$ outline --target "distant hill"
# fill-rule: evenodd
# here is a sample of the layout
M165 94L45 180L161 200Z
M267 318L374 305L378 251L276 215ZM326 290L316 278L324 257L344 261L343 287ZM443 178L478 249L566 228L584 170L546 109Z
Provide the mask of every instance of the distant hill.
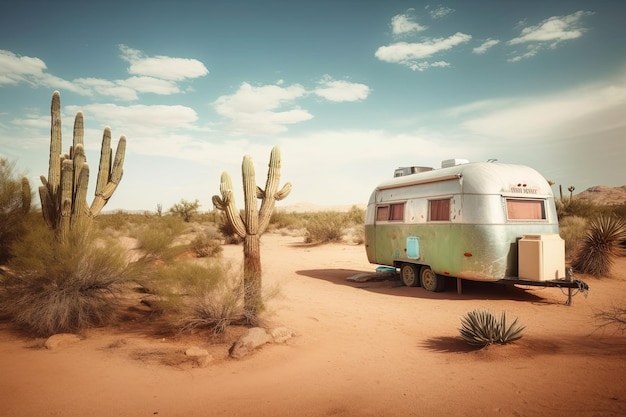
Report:
M599 205L617 205L626 204L626 185L619 187L600 186L589 187L588 189L576 195L576 197L587 199L593 203Z
M343 205L323 205L311 203L304 202L302 203L297 203L283 206L277 205L275 209L288 213L293 213L291 212L300 213L315 212L326 211L330 211L347 212L354 206L355 206L361 209L365 209L367 205L363 204Z

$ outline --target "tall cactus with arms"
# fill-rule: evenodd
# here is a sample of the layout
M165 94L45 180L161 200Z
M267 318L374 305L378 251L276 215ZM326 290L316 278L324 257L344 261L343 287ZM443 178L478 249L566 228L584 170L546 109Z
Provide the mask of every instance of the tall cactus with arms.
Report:
M243 185L245 204L243 217L236 206L233 194L231 178L227 172L223 172L221 176L220 189L221 197L217 195L213 196L212 201L216 208L225 212L228 221L237 235L244 240L244 313L249 321L255 321L263 305L261 295L262 271L260 253L260 236L266 231L276 202L285 198L291 190L291 184L287 183L279 190L281 159L279 147L275 146L271 152L266 187L262 189L256 185L255 173L252 158L244 155L242 166ZM257 207L257 198L262 200L260 211Z
M84 146L84 125L82 112L78 112L75 118L73 136L73 142L68 154L61 155L62 141L61 126L60 93L55 91L52 98L51 111L51 135L48 178L41 176L42 186L38 187L44 220L55 231L57 239L61 241L66 240L70 232L74 228L87 226L93 217L97 216L113 194L122 177L126 143L126 139L123 135L119 140L114 159L112 161L111 138L111 132L109 127L104 128L99 169L94 199L90 207L87 204L86 197L89 179L89 167L86 161Z

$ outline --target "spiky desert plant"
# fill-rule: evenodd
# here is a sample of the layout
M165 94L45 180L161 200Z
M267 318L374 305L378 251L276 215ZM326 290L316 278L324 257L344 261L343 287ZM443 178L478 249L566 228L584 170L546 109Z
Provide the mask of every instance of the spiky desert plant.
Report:
M263 306L261 292L262 273L260 251L260 238L267 228L276 202L285 198L291 190L291 184L287 183L279 190L281 159L279 147L275 146L271 152L265 190L256 185L254 166L251 156L244 156L242 164L242 172L245 208L242 216L236 206L231 179L227 172L223 172L221 176L220 189L221 196L216 195L211 199L216 208L225 212L228 221L238 236L244 240L244 277L245 315L255 322ZM258 199L263 200L259 211L257 204Z
M576 255L572 262L572 266L575 271L592 275L597 277L608 276L611 268L615 259L622 251L619 245L622 241L626 240L626 220L622 217L601 215L591 220L587 231Z
M122 178L124 157L126 145L126 138L121 135L114 158L112 158L111 141L111 131L108 126L104 129L98 175L95 192L95 197L90 207L86 199L89 177L89 167L86 161L84 145L84 127L83 112L78 112L75 118L73 136L73 142L68 154L61 155L62 143L60 93L55 91L52 98L51 109L51 134L48 178L41 176L42 186L38 187L44 220L55 231L55 235L58 240L66 240L72 228L77 225L83 226L89 224L92 218L98 215L109 200Z
M466 314L461 320L462 326L460 330L461 337L468 343L473 345L484 346L494 343L498 343L503 344L511 342L522 337L522 333L525 327L519 324L517 318L510 324L507 323L506 311L502 311L499 321L492 312L482 309L477 309Z

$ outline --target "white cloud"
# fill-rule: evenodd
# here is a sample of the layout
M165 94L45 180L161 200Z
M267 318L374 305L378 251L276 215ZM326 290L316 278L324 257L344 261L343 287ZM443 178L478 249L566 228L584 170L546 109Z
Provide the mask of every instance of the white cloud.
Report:
M420 62L417 60L428 58L433 55L470 41L472 36L458 32L450 37L431 39L417 43L398 42L387 46L379 47L375 54L378 59L386 62L403 64L411 68L427 68L431 66L445 66L442 61L438 61L438 65Z
M253 86L245 81L234 94L221 96L212 103L217 113L231 120L232 124L232 132L236 134L259 134L263 135L279 133L288 130L284 125L297 123L308 120L313 117L308 111L300 109L293 104L294 100L305 95L306 91L301 85L297 84L285 87L276 85ZM291 106L291 109L283 110L286 106Z
M94 121L98 121L117 129L124 128L126 133L120 133L130 135L142 132L152 132L164 129L196 129L194 124L198 119L197 113L191 108L180 105L138 105L122 106L114 104L90 104L81 107L72 105L64 107L64 111L74 115L79 111L83 111L86 124L94 125Z
M541 49L548 48L554 48L562 42L569 40L576 39L582 36L587 29L581 25L583 18L593 14L593 12L583 11L579 11L566 16L554 16L542 21L539 25L524 27L521 31L520 36L514 38L508 41L508 45L518 45L527 44L528 48L526 52L508 60L512 62L516 62L536 55Z
M391 20L391 26L393 35L403 35L423 31L427 28L414 21L415 19L414 17L407 13L393 16ZM413 10L414 9L409 9L408 13Z
M83 77L72 80L66 80L46 72L47 66L43 60L33 57L19 56L12 52L0 49L0 85L16 85L22 83L65 91L69 91L84 96L106 96L121 100L129 101L138 99L138 93L148 93L164 95L176 94L182 92L176 82L205 75L209 72L201 62L196 60L164 57L144 58L141 52L121 45L120 48L123 52L124 59L132 63L129 72L136 72L142 74L125 79L110 80L96 77Z
M478 54L480 55L485 53L491 48L500 43L500 41L498 40L492 39L488 39L488 40L484 42L478 47L473 48L473 53Z
M330 101L336 102L357 101L366 99L370 93L370 89L366 84L354 83L346 81L341 81L335 80L327 74L317 83L321 86L314 89L313 93Z
M437 61L432 63L425 61L414 63L410 65L408 67L414 71L419 71L421 72L426 70L432 67L436 67L443 68L451 66L448 62L444 61Z
M170 80L165 80L152 77L143 76L139 77L135 76L124 80L120 80L119 84L126 86L140 93L151 93L163 95L168 95L180 93L180 90L176 83Z
M30 83L37 79L42 78L46 65L41 59L32 57L23 56L19 56L9 51L4 50L0 50L0 85L15 85L23 82Z
M626 112L626 83L622 82L610 85L589 86L548 96L526 99L511 100L508 104L502 102L484 115L470 119L463 123L464 127L473 133L481 136L502 139L512 139L525 141L538 140L548 140L555 137L563 137L588 134L611 129L626 128L626 120L623 116Z
M443 6L440 6L434 9L430 10L430 6L426 6L425 9L429 10L429 13L433 19L439 19L444 17L449 14L454 12L455 10L451 8Z
M202 77L208 74L209 72L202 62L195 59L177 58L162 56L145 57L141 51L129 47L125 45L120 45L119 47L122 53L121 57L130 64L128 71L131 74L135 75L153 77L166 80L181 81L186 79Z

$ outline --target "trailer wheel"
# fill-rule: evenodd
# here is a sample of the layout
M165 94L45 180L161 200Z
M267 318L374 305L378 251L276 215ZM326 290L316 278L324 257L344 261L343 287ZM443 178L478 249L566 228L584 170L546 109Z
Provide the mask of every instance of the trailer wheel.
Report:
M400 272L400 278L403 285L410 287L416 287L420 285L419 273L418 267L415 265L406 263L401 265Z
M445 288L445 277L437 274L433 272L431 268L427 266L422 266L420 272L420 276L421 286L425 289L432 292L442 292Z

